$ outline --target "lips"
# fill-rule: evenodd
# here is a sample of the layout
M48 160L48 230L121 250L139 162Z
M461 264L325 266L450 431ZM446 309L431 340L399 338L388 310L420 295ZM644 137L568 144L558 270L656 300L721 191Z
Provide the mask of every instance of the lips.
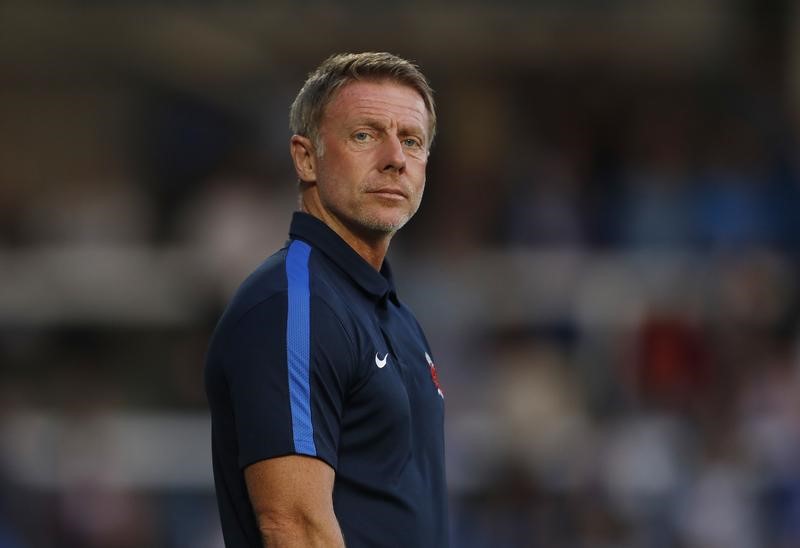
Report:
M409 198L406 192L399 188L393 187L382 187L368 191L368 193L377 194L393 195L402 198Z

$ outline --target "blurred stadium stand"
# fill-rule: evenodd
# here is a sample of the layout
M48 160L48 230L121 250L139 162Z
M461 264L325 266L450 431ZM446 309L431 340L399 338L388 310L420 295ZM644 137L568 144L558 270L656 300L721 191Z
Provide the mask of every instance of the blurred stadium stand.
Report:
M447 400L447 444L454 548L787 548L800 546L800 116L800 12L794 2L746 0L414 2L381 8L367 2L282 2L7 0L0 10L0 548L221 547L208 448L209 428L201 375L207 339L226 300L243 277L283 241L297 197L288 152L288 107L306 72L334 51L388 50L419 61L437 92L441 124L429 166L427 195L417 216L396 239L391 252L402 298L415 309L431 340Z

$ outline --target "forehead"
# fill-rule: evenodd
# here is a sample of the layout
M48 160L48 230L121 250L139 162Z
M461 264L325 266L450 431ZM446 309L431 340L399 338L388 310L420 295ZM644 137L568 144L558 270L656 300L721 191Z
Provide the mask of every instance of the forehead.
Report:
M407 85L391 81L359 81L349 82L337 91L325 110L323 121L346 123L354 122L361 118L382 119L399 124L415 124L427 129L429 120L429 116L422 96L413 88Z

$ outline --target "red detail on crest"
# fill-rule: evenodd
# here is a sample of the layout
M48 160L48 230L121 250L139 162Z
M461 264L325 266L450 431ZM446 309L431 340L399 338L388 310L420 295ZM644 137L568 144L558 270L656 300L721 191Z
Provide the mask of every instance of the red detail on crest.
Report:
M443 395L443 391L440 384L435 366L431 361L429 364L429 371L434 384L438 391Z

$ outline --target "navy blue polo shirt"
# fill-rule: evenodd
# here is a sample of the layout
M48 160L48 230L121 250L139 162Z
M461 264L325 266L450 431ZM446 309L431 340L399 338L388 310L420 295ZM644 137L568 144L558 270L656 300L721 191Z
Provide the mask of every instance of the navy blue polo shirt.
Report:
M259 547L263 545L244 482L243 468L260 460L291 454L309 455L326 461L334 470L333 507L348 547L389 547L440 548L448 546L448 535L443 436L444 398L437 378L433 353L414 315L397 297L388 261L378 273L326 224L305 213L294 213L288 245L267 259L240 287L216 327L207 356L205 380L212 418L212 454L216 489L226 547Z

